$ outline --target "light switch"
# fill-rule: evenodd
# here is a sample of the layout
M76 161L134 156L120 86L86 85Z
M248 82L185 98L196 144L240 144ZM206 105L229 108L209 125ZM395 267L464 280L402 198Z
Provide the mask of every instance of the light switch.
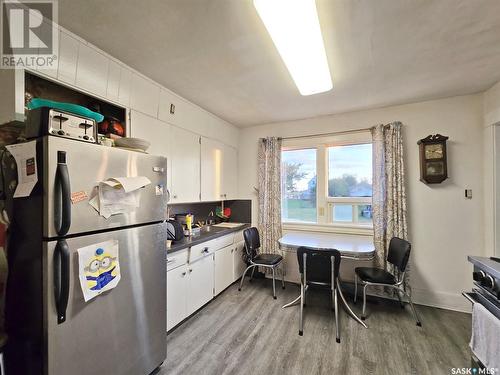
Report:
M465 189L465 198L470 199L472 199L472 189Z

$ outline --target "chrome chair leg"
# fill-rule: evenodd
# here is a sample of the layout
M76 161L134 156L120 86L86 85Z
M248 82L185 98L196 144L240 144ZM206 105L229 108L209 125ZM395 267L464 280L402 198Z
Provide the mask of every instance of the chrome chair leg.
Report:
M300 307L299 326L299 335L302 336L303 336L303 320L304 294L304 286L302 282L301 283L301 288L300 303Z
M355 283L354 300L354 304L356 304L357 300L358 284L358 277L356 273L355 276Z
M273 299L277 299L276 295L275 284L275 267L272 267L272 273L273 289Z
M248 281L252 282L254 274L256 268L255 266L252 270L251 277L250 275L250 280Z
M410 306L414 315L414 317L416 321L416 325L420 327L422 326L421 322L414 306L411 298L409 294L403 289L403 293L407 296Z
M238 289L240 292L243 284L244 278L247 272L250 268L255 267L254 265L251 265L247 267L244 272L241 278L240 285Z
M339 343L340 343L340 334L339 317L340 313L338 309L338 295L337 288L335 288L333 292L334 294L334 303L335 315L336 335L336 342Z
M345 308L352 317L360 324L366 328L367 328L367 326L353 311L348 304L343 294L340 282L341 281L337 280L337 290L344 306Z
M285 285L284 274L285 270L284 266L284 262L282 262L281 272L282 276L282 289L285 289Z
M366 292L368 285L369 284L365 284L363 287L363 305L361 319L364 320L366 319L365 310L366 312Z
M396 293L402 310L403 309L404 309L405 306L404 305L401 298L401 293L399 289L400 288L396 288Z

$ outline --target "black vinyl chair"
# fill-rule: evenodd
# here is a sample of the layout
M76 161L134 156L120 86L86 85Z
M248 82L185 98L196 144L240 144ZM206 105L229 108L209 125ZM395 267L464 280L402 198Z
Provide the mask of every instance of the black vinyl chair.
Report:
M250 227L252 228L245 229L243 233L245 244L245 248L248 265L241 278L239 290L240 292L241 290L245 276L248 270L252 269L252 272L250 280L251 282L256 267L263 267L272 269L273 291L273 298L276 299L275 276L275 270L283 263L283 258L281 255L268 253L258 253L257 251L261 246L259 233L256 227ZM285 289L284 278L284 270L282 267L282 288Z
M401 300L401 293L407 297L416 321L417 326L421 326L421 322L415 309L410 296L405 290L403 285L406 268L410 257L411 245L408 241L401 239L397 237L393 237L390 242L388 251L387 262L391 263L400 272L398 277L383 269L372 267L361 267L355 268L355 287L354 302L356 303L357 297L358 279L361 280L363 287L363 307L361 319L365 321L366 299L366 293L367 287L375 285L394 288L398 297L400 303L403 309L404 307Z
M305 303L305 294L310 285L315 285L330 286L332 299L333 309L335 312L336 338L337 343L340 343L339 311L338 308L338 296L341 291L339 287L339 271L341 260L341 255L339 251L334 249L328 250L318 250L300 246L297 250L297 256L301 281L300 311L299 330L299 335L303 336L303 310Z

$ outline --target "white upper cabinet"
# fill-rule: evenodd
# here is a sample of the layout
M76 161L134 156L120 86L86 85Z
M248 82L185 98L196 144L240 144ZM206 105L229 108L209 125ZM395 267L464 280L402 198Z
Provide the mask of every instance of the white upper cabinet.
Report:
M124 67L121 67L120 72L120 79L119 88L118 101L119 103L128 107L130 104L130 88L132 76L132 72L128 69Z
M145 139L151 143L151 144L147 151L150 154L159 155L167 157L167 186L170 191L171 187L171 179L172 175L171 170L170 149L171 127L170 125L157 119L131 109L130 118L130 136L132 137Z
M202 137L201 144L201 201L217 201L225 198L224 196L222 184L223 162L223 153L224 145L220 142L208 138Z
M78 57L78 53L79 41L64 32L61 31L59 34L59 52L58 61L59 59L57 78L62 81L68 83L75 84L77 65Z
M224 195L224 199L237 199L237 171L238 157L237 150L230 146L224 145L223 152L223 160L222 183L222 194Z
M93 48L84 44L80 44L79 50L76 80L76 85L92 93L95 93L102 96L106 96L108 73L109 59L105 56Z
M163 121L165 121L177 125L181 125L175 120L176 111L179 110L178 105L178 98L174 94L164 89L160 89L159 101L158 118Z
M57 79L58 71L58 67L59 59L57 58L52 60L52 65L42 66L38 67L35 63L35 70L44 75ZM47 26L52 28L52 22L45 19L44 18L43 23L49 23L51 24ZM40 40L37 41L39 47L38 50L38 55L40 55ZM59 39L60 33L59 33L57 41L57 43L59 43ZM59 44L56 46L59 47ZM57 29L55 29L58 33ZM56 49L59 50L58 48Z
M171 150L170 154L171 156L171 203L175 203L196 202L200 200L200 144L198 135L172 125L170 140Z
M106 96L109 100L118 101L120 84L121 68L119 64L114 61L110 60L109 65Z
M130 99L130 106L132 108L152 116L157 117L158 113L159 96L160 92L160 87L140 76L132 72Z

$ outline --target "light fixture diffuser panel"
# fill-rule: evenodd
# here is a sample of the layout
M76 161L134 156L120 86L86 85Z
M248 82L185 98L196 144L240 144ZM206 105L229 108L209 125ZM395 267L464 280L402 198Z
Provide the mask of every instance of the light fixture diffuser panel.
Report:
M310 95L328 91L333 87L318 17L315 0L254 0L254 5L278 51L293 79L301 95Z

